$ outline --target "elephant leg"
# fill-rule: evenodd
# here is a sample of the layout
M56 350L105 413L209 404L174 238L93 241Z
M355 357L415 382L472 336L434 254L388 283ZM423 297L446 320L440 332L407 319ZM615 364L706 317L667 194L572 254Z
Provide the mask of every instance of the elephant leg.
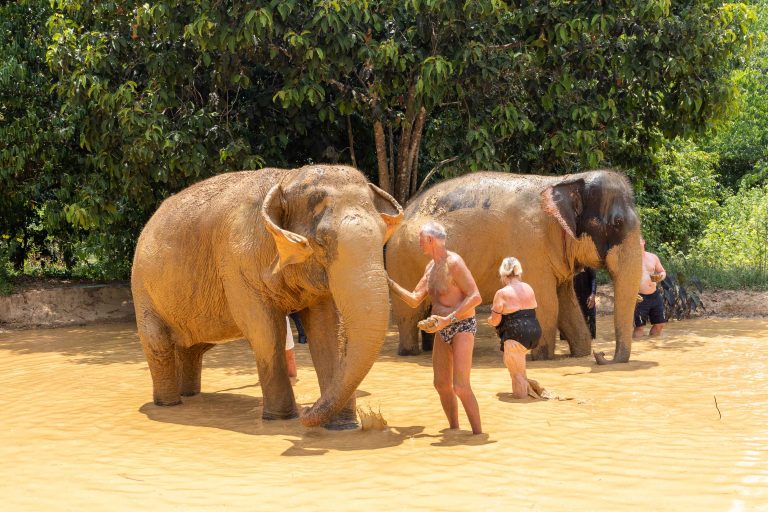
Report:
M554 357L558 318L558 311L559 307L558 303L556 283L553 276L551 279L544 280L539 284L530 283L536 291L537 309L537 317L541 326L542 334L538 345L530 354L531 360L538 360L553 359Z
M177 405L182 403L180 394L175 347L171 334L171 329L152 312L147 311L143 314L138 323L138 333L143 351L147 360L153 383L153 400L156 405L165 406Z
M571 357L579 357L586 356L591 354L591 337L588 329L581 309L578 303L571 281L560 284L557 288L559 312L558 317L558 327L569 344Z
M204 353L211 349L215 345L208 343L200 343L187 348L176 346L176 364L180 372L179 376L180 392L181 396L193 396L199 394L201 389L201 384L202 362Z
M309 341L308 345L319 383L321 394L331 387L340 358L339 349L337 341L338 337L337 329L339 318L335 305L332 301L328 299L300 312L300 317ZM341 430L354 429L358 427L355 397L353 393L350 399L345 405L324 427L331 430Z
M285 314L255 298L246 290L229 288L227 292L227 297L233 317L244 336L248 341L255 357L263 398L262 420L290 419L299 417L292 386L289 379L285 354L286 327Z
M421 340L422 350L427 352L432 351L433 347L435 334L424 331L421 331ZM426 318L432 314L431 305L426 308L426 310L421 316L418 320L420 321L421 319Z
M399 336L398 355L417 355L421 353L419 335L419 330L416 323L425 318L430 304L423 303L416 308L411 308L397 297L392 297L392 303L393 315L399 331ZM431 349L431 343L428 348Z

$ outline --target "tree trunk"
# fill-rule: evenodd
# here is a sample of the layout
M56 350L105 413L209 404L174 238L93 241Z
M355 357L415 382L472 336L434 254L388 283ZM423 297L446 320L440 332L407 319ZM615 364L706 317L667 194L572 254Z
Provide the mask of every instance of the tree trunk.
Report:
M351 116L347 114L346 118L348 134L349 145L351 161L353 167L357 168L356 157L354 149L354 138L352 128L351 120Z
M426 110L423 106L419 112L413 132L413 136L410 144L409 153L406 160L407 164L407 175L403 181L403 205L410 198L415 186L416 178L418 174L418 157L426 115Z
M412 178L412 174L416 167L416 157L421 141L421 137L426 117L426 110L422 106L416 116L406 114L406 119L411 119L410 126L404 126L400 144L401 152L398 156L398 161L396 185L394 189L396 198L401 204L405 204L410 197Z
M394 137L393 133L392 124L388 122L389 150L389 164L390 190L395 190L395 182L396 170L394 166L395 159L394 146Z
M379 119L374 121L374 133L378 167L378 175L379 187L386 191L387 193L391 193L389 170L388 171L386 142L383 125Z

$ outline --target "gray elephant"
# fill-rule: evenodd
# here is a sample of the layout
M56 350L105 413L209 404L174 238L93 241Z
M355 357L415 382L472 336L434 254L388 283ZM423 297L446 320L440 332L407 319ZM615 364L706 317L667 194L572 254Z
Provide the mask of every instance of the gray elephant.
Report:
M591 172L555 177L486 172L469 174L440 183L413 199L406 209L403 224L386 246L387 272L405 287L414 287L423 272L428 259L420 253L418 238L420 226L430 219L444 223L448 231L447 248L460 254L468 265L479 287L484 303L490 303L500 285L497 270L504 256L516 256L523 265L525 281L533 287L539 305L537 314L542 327L542 341L532 353L534 360L554 357L556 330L561 328L569 343L572 356L588 355L591 350L591 338L576 299L571 278L582 267L607 268L613 280L615 295L614 322L617 348L611 362L600 354L594 354L599 363L628 362L631 349L634 309L641 273L640 223L635 208L633 192L626 178L621 174L606 169ZM405 355L419 353L417 323L426 313L425 308L413 310L397 298L393 298L394 317L400 330L399 354Z
M200 393L203 354L214 345L245 337L254 351L263 397L263 419L284 419L299 416L285 362L286 313L298 310L310 341L309 347L322 394L315 404L300 416L306 426L324 425L329 428L352 428L356 426L354 392L376 359L388 328L388 289L383 261L383 245L402 220L403 210L393 198L368 182L362 174L350 167L316 165L293 170L273 169L227 173L202 181L165 200L144 228L137 243L131 282L140 340L152 374L154 402L159 405L181 404L181 397Z

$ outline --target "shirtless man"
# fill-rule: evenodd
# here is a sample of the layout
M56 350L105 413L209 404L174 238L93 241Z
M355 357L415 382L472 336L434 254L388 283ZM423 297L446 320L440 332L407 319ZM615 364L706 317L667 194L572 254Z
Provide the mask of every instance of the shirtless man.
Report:
M639 337L644 335L644 327L648 318L652 325L649 336L657 336L661 334L667 320L665 315L663 298L657 289L657 283L663 280L666 276L666 272L659 259L655 254L645 251L645 240L641 237L640 241L643 252L642 262L643 268L639 293L643 300L636 305L634 320L634 327L633 337Z
M478 403L470 385L470 376L474 339L476 331L475 308L482 300L476 284L463 259L458 254L445 250L446 234L445 227L436 222L428 222L421 228L419 242L422 252L433 259L427 265L423 276L412 293L408 291L389 278L389 286L410 307L415 308L429 295L432 305L432 319L436 321L436 337L432 353L434 384L451 429L459 429L457 397L461 400L474 434L482 433Z

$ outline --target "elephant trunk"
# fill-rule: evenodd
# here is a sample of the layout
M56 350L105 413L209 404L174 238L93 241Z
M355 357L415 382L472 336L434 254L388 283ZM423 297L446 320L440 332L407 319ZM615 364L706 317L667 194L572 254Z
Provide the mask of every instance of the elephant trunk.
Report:
M306 426L317 426L326 424L347 404L377 358L385 337L389 320L389 292L383 264L382 242L373 240L367 243L359 238L351 243L339 246L337 259L328 269L329 285L339 316L337 335L337 347L332 375L325 385L321 382L322 394L319 400L301 416L301 421ZM375 254L371 253L370 247L378 248Z
M594 354L596 361L601 364L625 363L629 361L631 351L634 313L642 272L642 250L640 246L640 230L630 233L625 241L611 249L606 256L606 265L612 278L614 289L614 321L616 344L613 360L607 360L602 352Z

